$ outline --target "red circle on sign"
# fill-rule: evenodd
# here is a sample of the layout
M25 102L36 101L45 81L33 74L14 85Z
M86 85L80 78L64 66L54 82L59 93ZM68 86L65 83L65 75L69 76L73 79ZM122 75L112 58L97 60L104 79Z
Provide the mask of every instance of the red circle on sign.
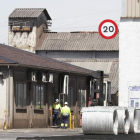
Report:
M109 19L102 21L99 26L98 30L100 35L104 38L107 39L111 39L115 37L117 35L118 31L118 27L117 24L112 20ZM103 35L101 29L103 24L106 23L108 22L112 23L115 27L115 31L113 35L108 37L108 36Z

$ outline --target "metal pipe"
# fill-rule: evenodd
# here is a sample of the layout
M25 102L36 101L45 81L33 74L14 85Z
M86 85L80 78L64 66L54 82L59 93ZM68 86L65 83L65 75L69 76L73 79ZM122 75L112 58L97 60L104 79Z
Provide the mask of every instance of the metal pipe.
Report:
M71 112L70 114L69 118L70 116L69 124L70 124L69 128L71 129Z
M136 132L138 129L138 116L136 108L128 107L128 110L130 118L130 126L129 133L136 133Z
M8 114L8 127L10 130L10 66L8 64L8 71L9 69L8 78L8 112L7 110Z
M87 117L86 115L87 119L86 117L87 120L84 121L86 121L91 118L89 117L91 116L93 120L89 123L85 125L88 125L95 126L97 125L99 128L100 124L100 121L103 121L102 116L103 116L105 111L109 111L113 109L117 111L118 117L118 133L123 133L128 134L130 126L130 118L129 114L130 114L128 110L129 108L127 109L126 107L110 106L105 106L107 107L101 106L97 106L93 107L83 107L81 111L82 113L87 112L85 113L89 112L93 112L95 113L87 114L86 113ZM95 110L99 111L100 110L104 110L103 113L100 114L100 111L97 116L97 118L100 119L96 122L96 121L94 122L94 119L96 119L95 114L96 116ZM137 127L136 125L137 123L136 119L137 120L136 118L132 123L133 123L133 127L132 125L133 128L134 126ZM82 128L83 126L83 115L82 117ZM104 122L109 124L111 122L107 122L107 120ZM98 129L95 127L94 127L94 129ZM95 125L95 124L92 123L98 123ZM101 119L100 117L101 115ZM99 122L99 126L98 124ZM93 131L92 133L94 133Z
M116 109L115 108L99 107L88 107L81 110L83 111L82 118L82 129L84 134L112 134L117 135L118 133L118 114Z

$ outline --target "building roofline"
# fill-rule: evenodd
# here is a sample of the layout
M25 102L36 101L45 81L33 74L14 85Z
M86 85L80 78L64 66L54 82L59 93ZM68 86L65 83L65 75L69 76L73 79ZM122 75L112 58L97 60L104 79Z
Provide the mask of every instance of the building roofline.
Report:
M70 64L63 62L53 59L41 56L40 55L25 51L26 50L23 50L13 47L6 45L0 44L0 45L9 47L9 48L17 50L21 52L27 53L26 54L26 55L30 54L32 55L31 57L33 56L43 58L44 60L42 61L45 61L46 58L46 61L51 60L55 62L59 62L54 64L54 65L57 64L57 65L62 64L64 64L64 66L68 66L68 69L62 69L56 68L56 69L52 67L49 67L44 65L44 66L41 64L43 66L35 65L22 64L19 62L15 62L15 61L11 60L17 64L19 65L17 66L27 66L39 68L46 69L51 69L57 71L57 70L60 71L65 71L71 73L75 73L79 74L80 73L79 71L81 68L81 75L92 75L90 74L94 71L91 71L91 70L80 67ZM69 70L70 67L72 70ZM3 65L7 65L9 64L5 64ZM12 59L7 58L10 60ZM78 68L79 70L76 69ZM11 63L12 65L12 62Z
M10 64L13 63L11 64L15 64L19 63L8 58L4 57L0 55L0 59L5 61L6 62Z
M11 13L9 16L9 19L18 18L33 18L37 18L37 16L33 16L33 17L32 16L28 17L29 16L22 17L14 15L16 16L12 15L14 16L11 15L15 12L13 11L20 10L36 10L34 9L38 10L42 10L42 13L43 11L46 16L48 20L52 20L47 10L45 9L47 8L15 8Z

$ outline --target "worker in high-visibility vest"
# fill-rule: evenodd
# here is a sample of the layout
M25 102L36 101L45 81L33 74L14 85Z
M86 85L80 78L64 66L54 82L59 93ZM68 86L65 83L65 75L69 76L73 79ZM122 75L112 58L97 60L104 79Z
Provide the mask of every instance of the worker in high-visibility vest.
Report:
M71 112L70 111L70 107L69 109L68 104L66 101L63 108L62 106L61 113L62 118L61 123L61 128L64 128L64 122L65 124L65 128L66 130L68 126L68 122L69 116Z
M53 113L53 126L56 126L57 124L58 119L59 115L59 110L61 110L61 105L59 104L59 100L57 98L56 100L52 107Z

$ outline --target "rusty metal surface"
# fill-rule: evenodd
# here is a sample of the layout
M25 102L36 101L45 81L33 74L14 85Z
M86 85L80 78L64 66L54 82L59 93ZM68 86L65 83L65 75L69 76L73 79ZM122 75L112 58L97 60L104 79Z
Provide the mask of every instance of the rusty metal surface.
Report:
M26 32L30 32L31 31L31 27L21 27L23 28L18 27L14 27L13 29L12 27L12 31L13 31L17 32L15 31L20 32L24 32L22 31Z
M70 51L118 51L119 49L119 34L114 38L109 40L105 39L102 38L99 34L100 33L92 33L87 32L81 33L83 32L77 33L63 32L60 32L56 33L43 33L43 34L40 39L37 45L37 46L36 50L40 50L63 51L61 50Z
M10 14L9 18L38 18L36 17L40 16L40 15L43 11L44 13L49 21L50 19L51 21L51 18L48 13L46 9L44 8L18 8L16 9Z

